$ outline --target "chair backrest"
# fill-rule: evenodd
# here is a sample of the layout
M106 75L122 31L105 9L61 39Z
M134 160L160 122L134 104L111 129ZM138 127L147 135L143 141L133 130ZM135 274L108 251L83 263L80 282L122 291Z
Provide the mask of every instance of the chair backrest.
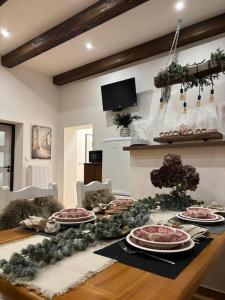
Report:
M58 191L57 184L53 183L50 183L47 189L38 188L33 186L29 186L17 191L10 191L10 190L8 186L4 186L0 187L0 211L2 211L10 202L10 201L22 199L31 199L41 197L53 196L53 197L57 202L58 198Z
M91 192L103 190L108 190L108 191L111 196L112 192L112 187L111 180L109 179L107 179L105 183L102 183L98 181L94 181L89 183L89 184L84 185L84 183L79 181L76 183L77 197L77 207L82 207L82 204L85 197L85 193L87 192Z

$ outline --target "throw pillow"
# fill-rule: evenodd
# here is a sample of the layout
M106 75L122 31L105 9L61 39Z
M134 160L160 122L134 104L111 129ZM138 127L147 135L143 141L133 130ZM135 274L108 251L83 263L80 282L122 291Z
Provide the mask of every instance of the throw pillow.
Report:
M21 221L26 219L30 216L38 216L46 218L50 217L54 212L60 211L64 207L60 203L54 200L50 195L49 197L44 197L36 198L33 200L22 199L20 200L11 201L8 205L3 211L2 215L0 217L0 230L10 229L18 226Z
M85 198L82 204L83 207L89 210L91 210L95 207L99 207L99 204L107 204L111 202L115 198L113 195L109 194L108 190L101 190L97 191L91 192L86 192L85 194Z

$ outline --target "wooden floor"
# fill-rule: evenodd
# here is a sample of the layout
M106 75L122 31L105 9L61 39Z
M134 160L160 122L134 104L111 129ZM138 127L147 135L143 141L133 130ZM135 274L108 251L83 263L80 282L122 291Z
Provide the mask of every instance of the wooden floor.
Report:
M224 252L225 240L225 234L221 235L215 235L214 239L190 265L174 280L163 277L118 263L114 264L105 270L97 274L88 280L82 285L76 288L72 289L64 295L54 297L54 300L157 300L181 300L196 299L200 300L197 295L192 298L198 287L204 274L209 270L211 264L219 257L220 253ZM14 287L4 280L0 279L0 297L5 300L43 300L43 298L23 287ZM31 233L25 233L17 229L0 232L0 243L2 244L14 240L23 238L31 235Z

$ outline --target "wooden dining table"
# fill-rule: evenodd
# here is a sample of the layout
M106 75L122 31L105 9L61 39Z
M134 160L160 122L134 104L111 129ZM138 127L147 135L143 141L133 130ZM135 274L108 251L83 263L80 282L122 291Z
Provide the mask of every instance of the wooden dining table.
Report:
M212 266L224 251L225 241L225 233L223 234L213 235L213 240L174 280L148 272L117 262L106 269L96 274L78 287L72 289L62 295L56 296L52 299L57 300L186 300L191 299L198 287L205 274L210 271L210 266ZM0 277L0 300L43 300L44 298L32 291L20 286L14 286ZM10 242L23 239L32 235L32 232L26 232L18 228L2 231L0 231L0 244L4 244Z

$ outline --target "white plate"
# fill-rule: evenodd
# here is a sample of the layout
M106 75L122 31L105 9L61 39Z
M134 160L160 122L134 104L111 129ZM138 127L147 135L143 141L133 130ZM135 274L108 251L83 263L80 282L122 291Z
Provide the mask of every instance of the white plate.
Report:
M147 227L161 227L161 225L146 225L144 226L135 228L132 230L131 230L130 234L134 239L139 240L139 241L144 243L150 247L161 249L165 249L174 248L189 241L191 239L190 235L186 232L182 230L179 229L166 226L162 226L173 230L175 234L177 231L182 233L187 237L182 241L178 241L164 242L160 242L148 240L141 238L137 237L134 233L137 229L143 229Z
M216 215L219 217L215 220L205 220L193 218L188 218L181 215L181 213L177 213L176 216L177 217L180 219L187 221L189 221L197 223L217 223L222 222L224 221L224 217L219 215Z
M131 245L136 248L146 251L158 253L177 253L187 251L191 249L195 246L195 242L192 240L190 240L181 247L176 249L162 249L149 248L137 245L138 244L133 243L130 239L130 234L126 236L126 241Z
M69 210L73 210L71 209L64 209L59 212L55 212L57 213L52 214L52 216L56 221L61 222L74 222L75 219L79 219L80 220L76 222L78 222L82 221L82 222L86 220L90 220L88 219L94 216L94 212L90 211L87 212L89 212L89 216L79 217L70 218L72 217L65 218L67 217L62 218L64 217L60 217L56 216L61 212L64 212ZM77 208L80 210L87 211L83 208Z
M90 222L95 220L96 218L96 216L94 216L94 217L88 220L76 222L69 222L57 221L59 224L64 225L75 225L78 224L76 225L80 224Z
M180 212L179 214L183 217L187 219L194 220L210 221L214 221L219 219L218 215L217 215L213 213L210 214L213 215L214 218L209 219L199 218L188 216L185 215L186 212Z

